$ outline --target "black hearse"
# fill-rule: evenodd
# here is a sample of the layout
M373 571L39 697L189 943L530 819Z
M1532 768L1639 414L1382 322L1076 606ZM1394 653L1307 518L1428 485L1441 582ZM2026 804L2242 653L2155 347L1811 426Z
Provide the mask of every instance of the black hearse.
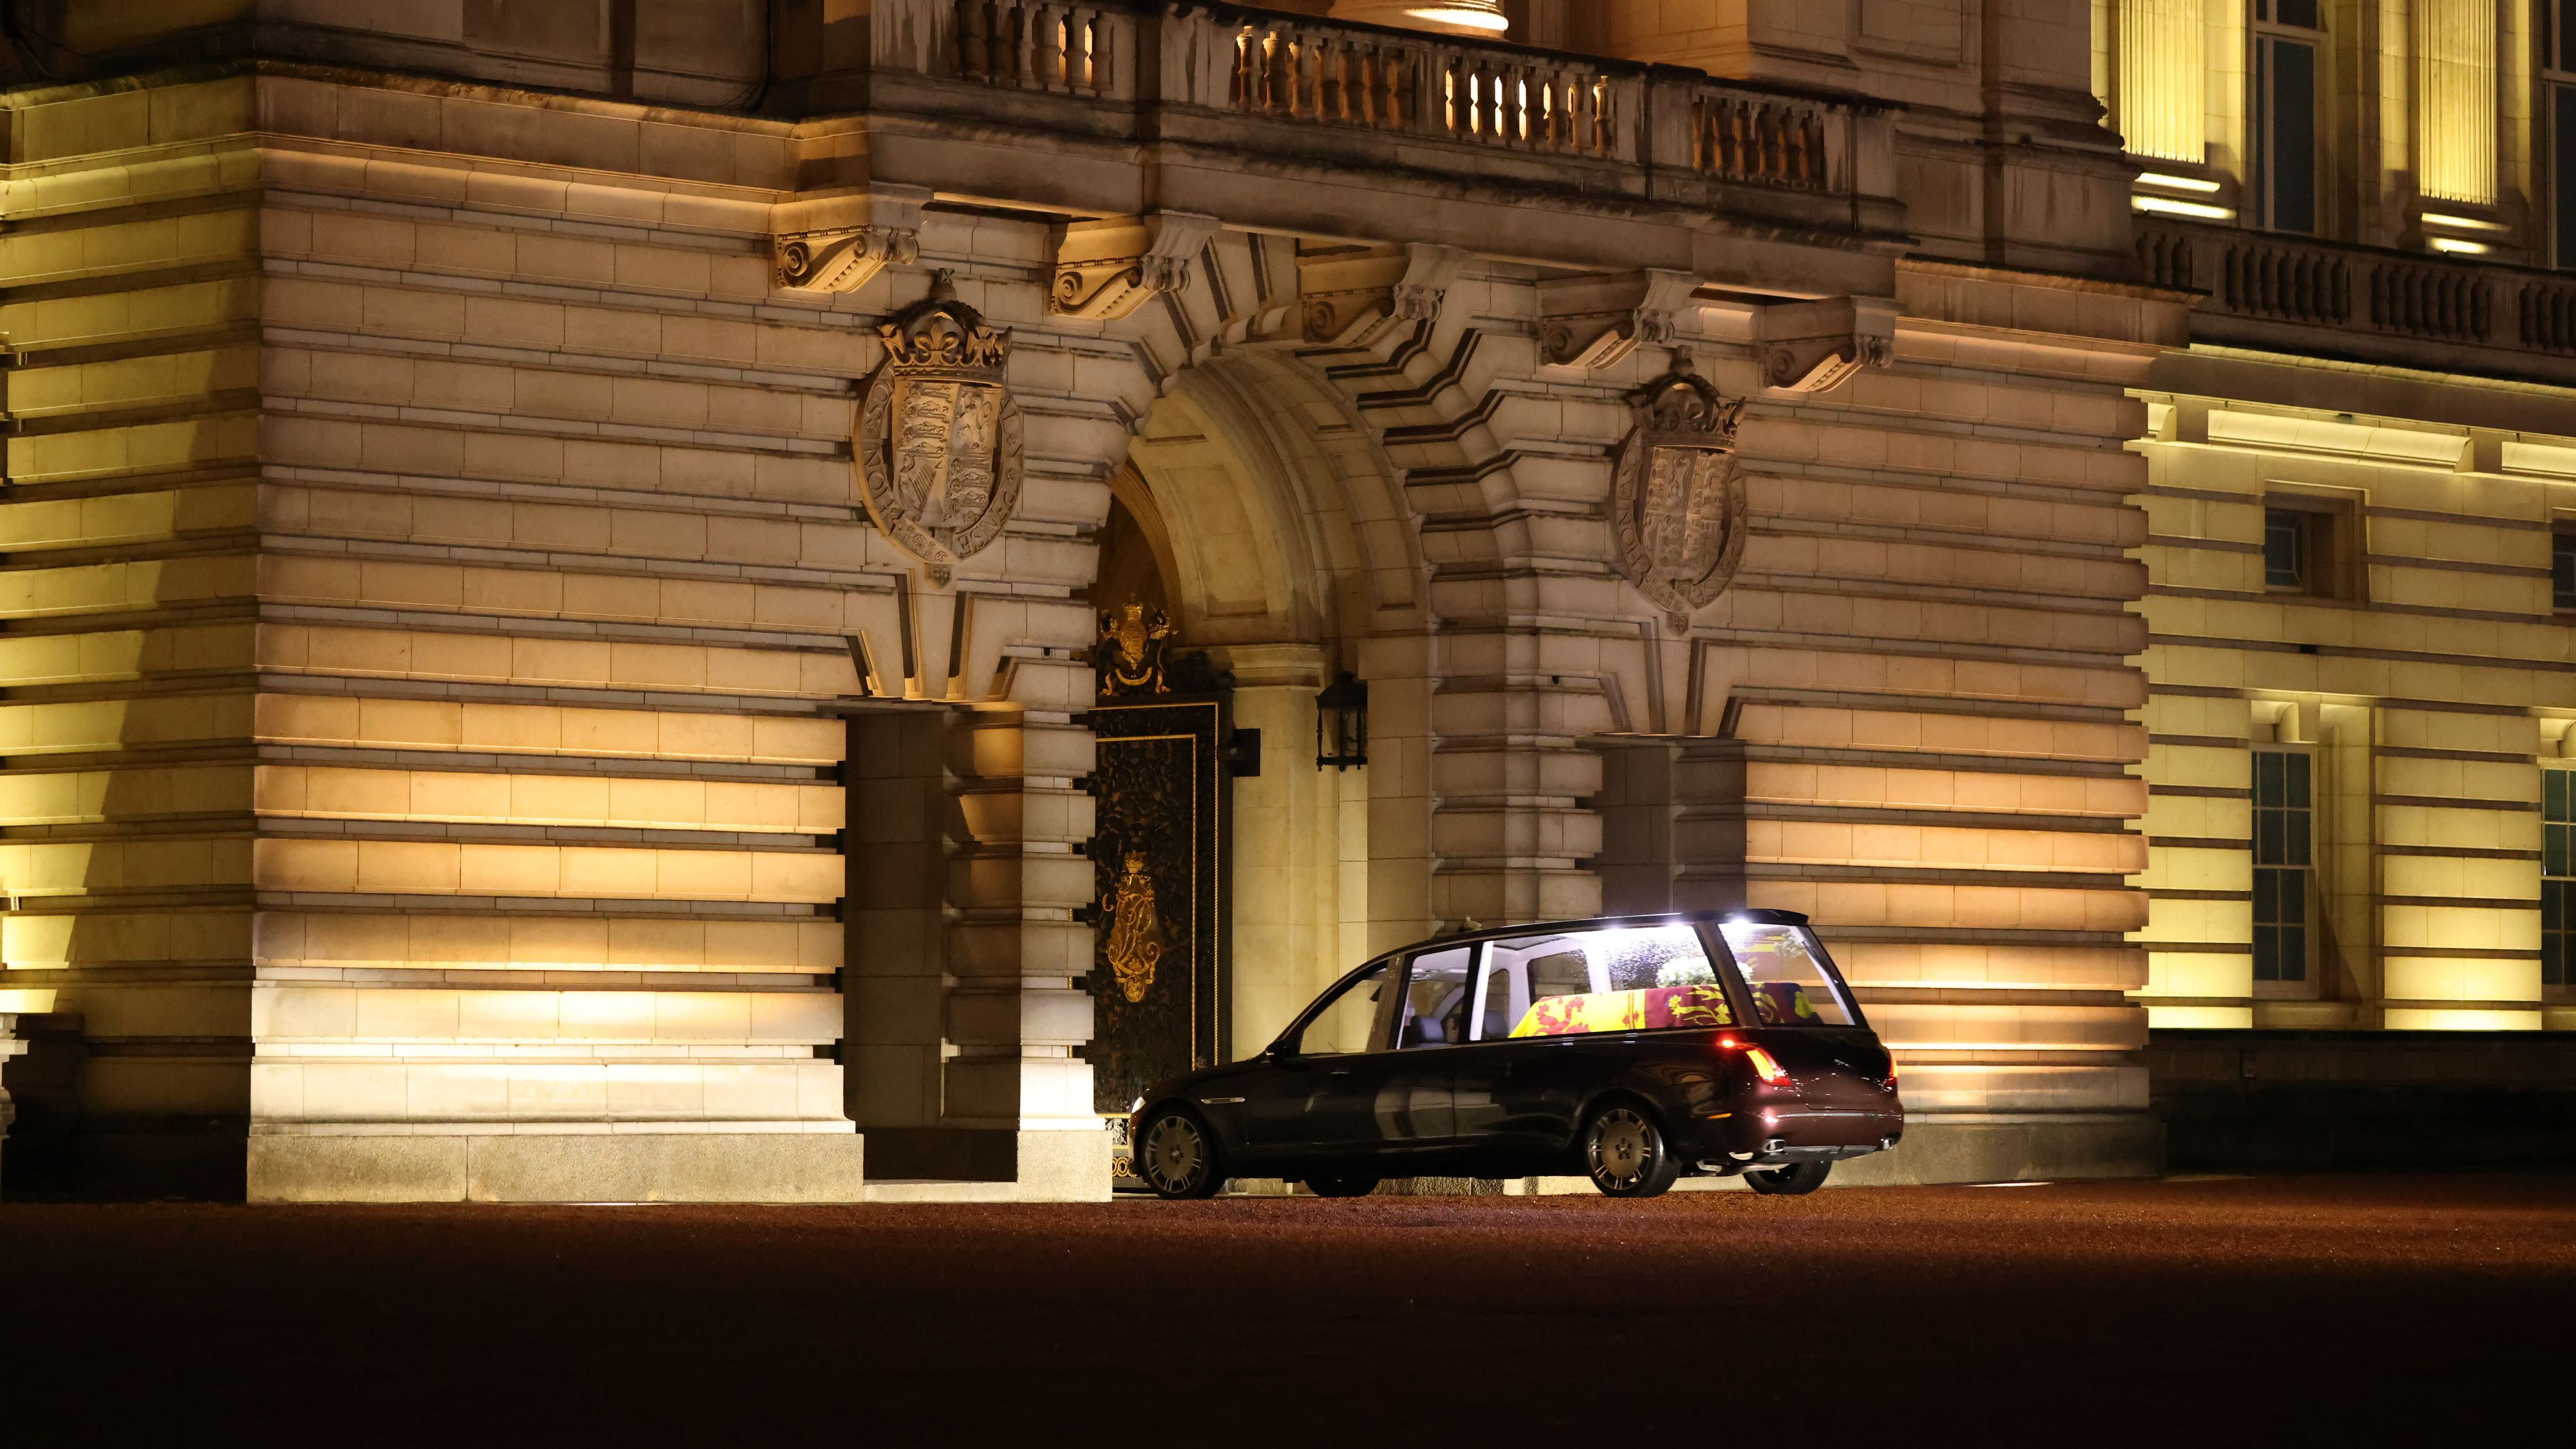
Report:
M1764 1193L1807 1193L1822 1183L1833 1161L1895 1146L1904 1125L1893 1064L1803 915L1748 909L1720 914L1604 918L1447 935L1376 959L1335 983L1259 1056L1159 1084L1137 1101L1129 1123L1134 1172L1164 1198L1207 1197L1233 1177L1301 1180L1320 1196L1359 1196L1389 1177L1587 1175L1608 1196L1653 1197L1683 1174L1740 1174Z

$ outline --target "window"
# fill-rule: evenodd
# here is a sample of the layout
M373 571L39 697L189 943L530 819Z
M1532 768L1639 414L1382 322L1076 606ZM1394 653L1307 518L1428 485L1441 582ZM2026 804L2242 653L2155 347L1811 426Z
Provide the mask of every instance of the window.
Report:
M2265 512L2264 552L2266 588L2307 592L2310 573L2309 516L2289 509L2267 508Z
M1758 1018L1763 1025L1854 1025L1854 1016L1838 982L1824 964L1821 949L1805 929L1793 926L1733 921L1722 924L1720 932L1748 988Z
M1462 946L1418 954L1411 962L1396 1042L1399 1048L1454 1045L1468 1039L1470 977L1476 950L1472 947Z
M2360 538L2357 503L2321 496L2277 494L2266 500L2262 542L2265 589L2277 593L2299 593L2321 598L2348 599L2360 592L2349 545Z
M2544 822L2542 900L2542 978L2544 986L2576 986L2576 962L2570 959L2576 948L2576 769L2543 769Z
M2255 0L2251 111L2252 177L2256 222L2271 229L2311 234L2318 230L2318 65L2321 19L2318 0Z
M2549 213L2553 222L2549 253L2553 266L2576 269L2576 0L2549 0L2543 5L2546 33L2542 47L2543 85L2542 109L2546 167L2550 184Z
M1327 997L1288 1046L1293 1052L1306 1055L1333 1055L1358 1053L1378 1049L1383 1040L1374 1033L1389 966L1382 962L1351 977Z
M2312 832L2310 756L2303 750L2259 749L2253 754L2253 975L2256 982L2305 982L2309 977L2308 911Z
M1694 927L1684 925L1608 928L1497 941L1489 946L1478 1022L1480 1039L1725 1026L1735 1022L1733 1009Z
M2559 610L2576 610L2576 531L2563 528L2552 533L2552 592L2553 608Z

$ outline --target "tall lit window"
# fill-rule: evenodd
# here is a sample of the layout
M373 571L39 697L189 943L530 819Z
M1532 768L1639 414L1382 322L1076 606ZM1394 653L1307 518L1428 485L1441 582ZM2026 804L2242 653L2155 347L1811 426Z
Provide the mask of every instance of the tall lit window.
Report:
M2197 164L2205 160L2206 130L2202 0L2119 0L2117 24L2118 66L2118 124L2131 154Z
M2576 986L2576 966L2571 966L2571 952L2576 952L2576 769L2543 769L2544 837L2542 895L2542 973L2544 986Z
M2319 65L2322 46L2320 0L2255 0L2251 114L2255 221L2275 230L2314 234L2319 228L2319 167L2318 144Z
M2549 252L2555 267L2576 268L2576 0L2545 0L2542 50L2543 74L2541 105L2546 172L2550 182L2549 210L2553 224Z
M2256 982L2304 982L2308 977L2309 953L2308 905L2312 855L2311 761L2305 750L2260 748L2253 753L2253 975Z
M2495 0L2414 0L2415 42L2419 73L2417 115L2418 187L2425 196L2484 205L2497 200L2497 110L2496 67L2498 40Z

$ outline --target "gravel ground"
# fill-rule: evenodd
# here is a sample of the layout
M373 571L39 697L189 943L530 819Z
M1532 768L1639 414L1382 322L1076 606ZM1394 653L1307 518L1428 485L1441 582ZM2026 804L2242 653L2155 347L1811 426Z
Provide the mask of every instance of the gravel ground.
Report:
M1631 1442L1640 1436L1808 1441L2266 1442L2351 1427L2364 1444L2509 1427L2546 1409L2542 1442L2566 1443L2565 1390L2576 1376L2576 1177L2177 1179L2161 1183L1829 1191L1803 1200L1695 1192L1637 1204L1590 1198L1230 1199L1198 1204L808 1208L327 1208L0 1205L0 1443L128 1442L154 1424L289 1443L762 1441L822 1435L834 1444L1135 1443Z

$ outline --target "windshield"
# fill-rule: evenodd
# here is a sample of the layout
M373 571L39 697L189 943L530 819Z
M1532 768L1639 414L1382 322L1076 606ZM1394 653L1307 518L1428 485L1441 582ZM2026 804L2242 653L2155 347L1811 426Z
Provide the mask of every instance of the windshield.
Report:
M1726 920L1718 928L1743 977L1761 1026L1851 1026L1857 1020L1837 978L1827 965L1824 950L1805 927Z

